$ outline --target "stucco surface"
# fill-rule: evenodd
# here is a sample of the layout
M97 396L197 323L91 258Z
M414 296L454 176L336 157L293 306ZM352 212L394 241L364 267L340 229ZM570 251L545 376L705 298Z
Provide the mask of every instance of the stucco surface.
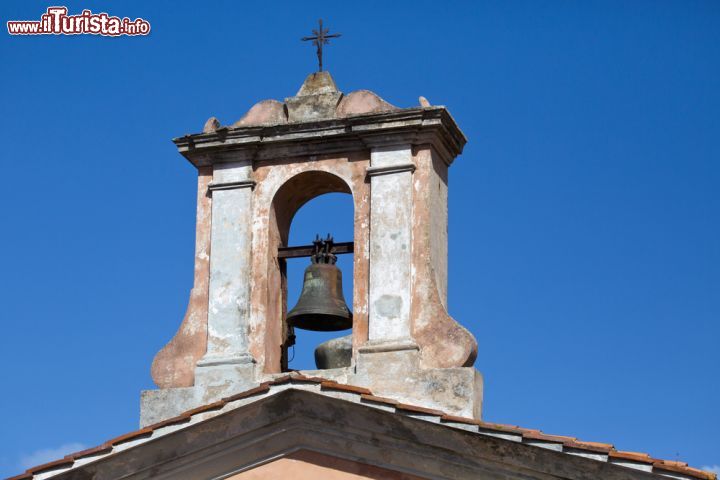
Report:
M419 148L415 156L417 168L414 174L413 187L415 206L413 213L413 263L412 298L413 337L420 347L421 365L425 368L444 368L472 366L477 355L477 343L473 335L449 315L446 308L447 298L447 165L429 148Z
M212 189L212 212L210 272L208 318L208 333L207 352L202 361L206 364L237 363L238 361L246 363L250 360L248 352L248 338L250 319L251 240L252 204L252 187L250 182L252 167L249 161L214 166Z
M239 120L232 125L235 126L262 125L269 124L279 124L287 122L284 104L274 99L268 99L257 103Z
M194 385L194 371L196 362L205 354L207 346L207 321L210 245L211 211L211 198L208 194L208 186L212 179L212 167L200 167L198 172L197 208L196 215L196 242L194 260L194 281L186 312L178 331L169 343L157 354L152 363L151 374L156 385L161 388L188 387Z
M231 480L265 480L271 478L291 478L297 480L316 480L320 479L335 480L357 480L362 479L385 480L419 480L424 477L412 475L354 461L347 460L326 455L316 452L301 450L276 460L227 478Z
M337 107L336 113L338 117L343 117L362 114L398 110L398 108L390 104L381 98L375 93L368 90L356 90L344 96Z
M369 312L369 340L374 343L411 342L411 321L410 316L412 255L411 251L413 199L412 194L412 158L410 145L372 149L371 158L371 166L378 174L371 174L370 249L370 268L368 308ZM378 170L397 167L398 171Z

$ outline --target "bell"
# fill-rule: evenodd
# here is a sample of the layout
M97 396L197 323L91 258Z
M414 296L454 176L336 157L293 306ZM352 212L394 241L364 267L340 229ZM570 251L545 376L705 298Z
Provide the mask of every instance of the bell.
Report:
M287 315L287 320L290 326L313 331L338 331L352 328L352 314L346 304L342 290L342 273L335 264L337 258L332 252L332 239L329 235L327 240L316 239L314 243L314 252L311 258L311 264L305 269L303 286L300 297L296 305Z

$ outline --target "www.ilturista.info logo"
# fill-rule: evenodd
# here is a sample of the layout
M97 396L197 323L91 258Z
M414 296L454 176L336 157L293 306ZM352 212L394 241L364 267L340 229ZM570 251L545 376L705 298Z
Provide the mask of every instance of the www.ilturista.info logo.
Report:
M69 35L88 34L108 36L137 35L149 35L151 27L149 22L141 18L131 20L127 17L121 18L103 13L95 14L86 9L77 15L67 15L68 11L67 7L61 6L48 7L39 21L7 21L8 33L12 35Z

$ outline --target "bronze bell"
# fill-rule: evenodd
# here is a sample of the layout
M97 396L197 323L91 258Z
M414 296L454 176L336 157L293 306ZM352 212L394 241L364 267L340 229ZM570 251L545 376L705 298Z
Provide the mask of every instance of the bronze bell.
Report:
M296 305L287 315L287 320L290 326L313 331L338 331L352 328L352 315L345 302L342 289L342 273L335 264L337 257L332 253L333 241L329 235L326 240L321 240L318 236L314 242L314 252L311 258L311 264L305 269L303 286L300 297Z

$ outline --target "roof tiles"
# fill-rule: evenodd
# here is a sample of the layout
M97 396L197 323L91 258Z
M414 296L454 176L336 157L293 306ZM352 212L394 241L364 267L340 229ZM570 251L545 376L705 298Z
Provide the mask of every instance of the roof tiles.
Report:
M401 403L396 400L377 396L365 387L344 384L318 377L310 377L295 373L291 373L263 383L258 386L212 403L189 410L177 416L117 437L98 446L68 455L61 459L31 468L21 474L6 480L29 480L41 473L46 474L56 469L59 473L73 467L74 462L85 457L111 455L116 446L130 441L146 439L156 434L161 437L164 429L185 423L189 423L195 415L221 410L229 404L254 397L272 394L273 387L282 385L295 384L299 387L309 384L319 385L321 390L339 391L355 395L357 402L372 406L377 405L393 411L418 417L431 417L435 423L454 423L468 426L479 434L505 436L514 436L515 441L542 442L554 445L556 449L597 459L599 454L609 463L627 462L644 466L646 471L667 476L674 476L678 474L702 480L718 480L715 474L691 467L683 462L655 459L645 453L618 451L611 444L578 440L572 437L546 434L538 430L521 428L517 426L492 423L470 418L456 416L434 409Z

